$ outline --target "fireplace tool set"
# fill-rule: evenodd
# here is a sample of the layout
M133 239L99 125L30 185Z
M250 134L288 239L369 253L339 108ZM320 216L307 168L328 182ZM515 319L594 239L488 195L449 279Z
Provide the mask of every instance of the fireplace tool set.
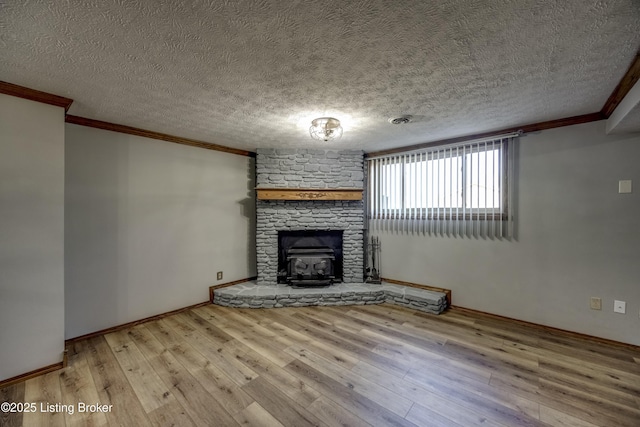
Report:
M366 269L366 276L365 283L377 284L381 284L380 267L379 268L380 256L380 249L381 247L379 239L377 236L372 236L369 243L367 245L367 261L368 265Z

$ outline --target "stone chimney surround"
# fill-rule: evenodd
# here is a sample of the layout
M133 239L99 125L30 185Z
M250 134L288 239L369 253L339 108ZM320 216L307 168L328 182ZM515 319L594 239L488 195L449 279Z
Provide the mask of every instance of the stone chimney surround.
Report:
M332 193L340 189L364 190L364 153L360 151L334 151L311 149L257 149L256 174L257 189L334 190L330 192L307 192L310 196L301 195L302 200L256 200L257 228L256 233L258 285L273 285L277 283L278 249L278 231L313 230L343 230L343 283L362 283L364 279L364 241L365 213L363 200L324 200L318 194Z

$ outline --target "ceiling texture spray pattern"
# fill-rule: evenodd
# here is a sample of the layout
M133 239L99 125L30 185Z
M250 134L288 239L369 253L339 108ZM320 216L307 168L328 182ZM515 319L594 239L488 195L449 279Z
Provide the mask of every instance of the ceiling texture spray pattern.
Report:
M222 0L182 1L123 0L23 1L5 0L0 7L0 80L74 99L69 114L250 150L260 147L312 147L381 150L599 111L633 60L640 45L640 1L636 0L411 0L392 2L381 0L341 1ZM310 139L308 129L313 118L325 116L337 117L345 128L342 139L325 143ZM394 127L388 119L408 114L413 116L411 123Z

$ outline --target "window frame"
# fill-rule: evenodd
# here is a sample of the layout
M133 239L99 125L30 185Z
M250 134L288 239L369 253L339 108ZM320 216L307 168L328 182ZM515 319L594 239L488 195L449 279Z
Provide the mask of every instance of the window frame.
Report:
M378 205L374 215L369 209L369 219L377 219L442 220L499 220L504 221L509 218L509 194L511 183L509 182L510 154L512 147L512 141L505 138L499 138L488 140L440 147L428 150L382 157L378 158L384 162L378 166L378 171L374 172L375 165L369 162L369 185L378 189L374 192L380 200L369 200ZM406 166L413 163L434 161L434 156L444 159L459 157L462 164L460 177L462 181L460 198L462 203L460 207L444 206L408 207ZM499 185L501 197L500 208L472 207L473 203L467 205L468 186L466 184L468 174L473 174L473 162L469 162L468 156L490 150L499 150ZM400 168L399 172L390 174L400 178L399 189L400 194L399 199L400 207L394 208L384 207L389 204L381 200L384 196L381 187L385 173L380 170L386 166L391 167L396 166ZM424 191L420 191L420 199L426 203L429 198L428 186ZM395 186L395 178L384 180L384 184L388 185L390 193ZM420 168L420 180L428 177L421 175L430 168ZM488 179L486 172L484 177L486 185ZM376 181L371 183L372 175ZM427 179L422 182L432 182ZM496 162L492 162L494 169Z

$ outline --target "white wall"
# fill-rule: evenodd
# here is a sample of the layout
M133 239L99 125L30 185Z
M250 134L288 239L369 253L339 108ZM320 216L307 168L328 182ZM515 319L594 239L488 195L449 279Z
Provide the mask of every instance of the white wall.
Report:
M255 210L253 198L254 175L254 159L246 157L80 126L67 124L66 152L65 273L66 337L70 338L208 300L209 285L255 276ZM216 281L216 271L224 271L224 280Z
M65 109L6 95L0 93L0 380L5 379L61 362L64 347L64 116Z
M640 344L640 135L605 135L605 120L545 131L520 138L517 172L518 214L517 240L512 242L408 235L399 233L380 232L382 247L382 276L390 278L452 289L454 305L633 344ZM634 194L617 194L620 179L633 179ZM627 301L626 315L613 313L613 299ZM593 296L602 297L603 311L589 310L589 299Z

